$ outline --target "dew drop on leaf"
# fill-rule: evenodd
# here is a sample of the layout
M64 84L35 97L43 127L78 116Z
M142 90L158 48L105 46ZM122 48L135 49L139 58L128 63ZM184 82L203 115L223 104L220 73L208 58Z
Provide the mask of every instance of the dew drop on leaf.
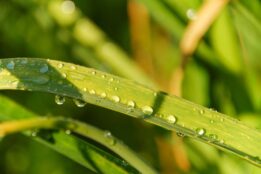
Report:
M109 144L110 145L112 146L116 144L116 140L112 135L110 131L104 131L104 136L106 139L106 140Z
M58 66L58 68L61 68L59 69L63 68L64 64L63 63L59 63Z
M71 130L70 129L66 129L68 130L65 130L65 134L70 135L71 134Z
M112 101L115 101L113 102L118 103L120 100L121 99L117 96L113 96L111 97Z
M48 72L49 68L47 64L45 64L40 68L39 72L41 73L45 73Z
M55 97L55 103L59 105L60 105L64 104L65 100L65 97L57 95Z
M15 68L15 64L14 61L11 61L6 65L7 69L12 70Z
M127 102L127 107L131 109L135 107L135 102L131 100Z
M84 107L86 104L87 103L83 101L78 99L73 99L73 101L77 107Z
M173 115L168 115L167 117L167 121L172 124L175 124L177 120L177 118Z
M206 132L207 131L203 128L200 128L196 129L196 132L198 136L203 136Z
M153 109L149 106L144 106L141 108L143 113L147 115L151 115L153 113Z
M102 92L100 95L101 98L104 98L108 95L104 92Z

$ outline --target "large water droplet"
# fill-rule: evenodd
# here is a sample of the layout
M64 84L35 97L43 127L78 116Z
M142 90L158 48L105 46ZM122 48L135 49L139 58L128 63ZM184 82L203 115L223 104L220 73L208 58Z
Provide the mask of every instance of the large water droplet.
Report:
M177 119L174 115L168 115L167 117L167 121L172 124L176 123Z
M6 65L7 69L12 70L15 68L15 64L14 61L11 61Z
M65 97L57 95L56 94L55 99L56 104L60 105L64 104L65 100Z
M41 73L45 73L48 72L49 68L47 64L45 64L40 68L39 72Z
M81 100L75 99L73 99L73 101L77 107L84 107L86 104L87 103Z
M198 136L202 136L205 135L206 131L204 128L200 128L196 129L196 132Z
M116 140L112 135L110 131L105 131L104 134L104 138L105 136L106 140L109 144L109 145L113 145L112 146L116 144Z
M118 96L113 96L111 97L112 101L113 101L117 103L121 100L120 99Z
M141 108L143 113L146 115L151 115L153 113L153 109L149 106L144 106Z

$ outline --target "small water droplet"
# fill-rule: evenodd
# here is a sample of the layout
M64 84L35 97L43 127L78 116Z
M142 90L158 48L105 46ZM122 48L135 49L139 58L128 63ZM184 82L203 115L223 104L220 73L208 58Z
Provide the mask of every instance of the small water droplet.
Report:
M26 58L22 60L21 63L22 64L27 64L28 62L28 60Z
M15 68L15 64L14 61L11 61L6 65L7 69L12 70Z
M87 88L83 88L83 91L86 92L87 90Z
M65 134L70 135L71 134L71 130L70 129L66 129L68 130L65 130Z
M31 135L32 137L36 137L38 133L38 131L39 130L35 129L31 131Z
M156 97L157 96L157 92L155 92L152 94Z
M62 73L62 77L65 78L67 77L67 74L66 73Z
M151 115L153 113L153 109L149 106L144 106L141 108L143 113L146 115Z
M220 121L223 122L224 122L224 118L221 118Z
M90 91L89 89L89 93L92 95L95 95L96 94L95 90L91 89Z
M42 85L48 83L50 79L49 76L45 75L39 75L41 76L32 77L34 78L30 79L31 81L37 84Z
M212 141L212 142L217 140L218 138L218 136L214 134L209 134L210 141Z
M65 97L57 95L56 94L55 99L56 104L60 105L64 104L65 100Z
M63 68L64 64L63 63L59 63L58 66L58 68L61 68L59 69Z
M224 140L222 138L220 141L221 144L224 144Z
M135 102L131 100L127 102L127 107L130 108L134 108L135 106Z
M45 73L48 72L49 68L47 64L45 64L40 68L39 72L41 73Z
M172 124L176 123L177 120L175 116L173 115L168 115L167 117L167 121Z
M103 74L101 77L104 78L107 76Z
M114 78L110 78L109 81L112 82L114 81Z
M116 140L112 135L110 131L104 131L104 136L106 139L106 140L109 144L110 145L112 146L116 144Z
M213 124L214 122L214 120L210 120L210 123Z
M84 107L86 104L87 103L83 101L78 99L73 99L73 101L77 107Z
M202 109L200 110L199 111L200 114L204 114L206 112Z
M198 136L202 136L205 135L206 131L204 128L200 128L196 129L196 132Z
M177 132L177 134L176 132L177 136L181 137L185 137L185 134L181 132Z
M188 18L188 19L192 20L196 20L197 16L195 10L190 8L190 9L187 10L186 14Z
M118 96L113 96L111 97L112 101L113 101L117 103L121 100L120 99Z
M116 87L113 89L116 91L119 89Z
M96 71L92 71L91 74L94 75L96 74Z
M104 92L103 92L100 94L101 98L104 98L108 95Z
M70 66L71 70L75 70L76 68L76 67L72 65Z

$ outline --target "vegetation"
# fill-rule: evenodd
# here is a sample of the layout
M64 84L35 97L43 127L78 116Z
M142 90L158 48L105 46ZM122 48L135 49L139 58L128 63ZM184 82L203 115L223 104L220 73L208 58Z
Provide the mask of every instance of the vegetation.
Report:
M104 2L94 1L21 1L13 0L0 2L1 13L0 18L2 25L0 29L1 38L0 81L1 94L0 99L0 129L1 173L56 173L156 173L259 173L261 164L260 138L261 92L261 62L258 58L261 52L258 40L261 35L261 3L257 0L249 2L244 0L236 1L220 0L204 1L186 0L182 2L175 0L149 0L109 1Z

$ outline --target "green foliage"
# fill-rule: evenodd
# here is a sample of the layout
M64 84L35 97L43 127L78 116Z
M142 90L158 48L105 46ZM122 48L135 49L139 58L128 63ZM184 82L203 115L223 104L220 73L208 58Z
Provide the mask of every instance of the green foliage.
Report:
M261 62L259 58L261 54L260 42L261 32L260 12L261 4L259 0L245 1L247 0L230 1L201 41L195 53L187 63L182 84L182 99L159 91L163 89L168 92L171 87L169 83L181 60L179 42L189 21L188 15L197 11L204 2L200 0L190 0L180 1L176 0L102 1L83 0L71 1L54 0L50 1L26 1L13 0L0 2L0 37L0 57L46 57L51 59L32 59L28 58L0 59L0 120L5 124L17 124L15 132L25 130L22 135L12 135L2 138L0 142L1 162L0 173L29 174L56 173L154 173L154 167L158 172L181 173L209 173L213 174L248 173L260 173L260 169L244 161L246 160L260 167L260 152L261 95ZM115 146L110 146L99 129L111 131L114 139L118 138ZM75 123L79 129L73 129L55 124L49 122ZM149 57L151 62L140 63L138 52ZM139 36L140 26L148 33L147 37ZM176 131L182 138L177 137L165 129ZM42 116L49 118L47 123L41 120ZM36 121L26 127L21 126L31 121ZM137 5L135 9L131 8L131 2ZM233 154L242 157L237 159ZM119 151L118 147L125 147Z

